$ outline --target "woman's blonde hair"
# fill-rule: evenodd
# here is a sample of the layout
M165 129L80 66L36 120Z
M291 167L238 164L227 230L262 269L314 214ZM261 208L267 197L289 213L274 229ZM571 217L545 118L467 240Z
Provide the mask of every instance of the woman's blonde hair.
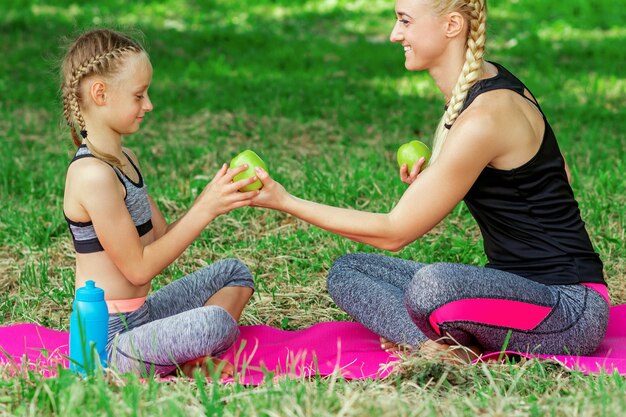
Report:
M464 65L457 81L452 91L451 97L437 128L433 141L433 151L429 163L433 163L438 157L445 142L448 132L458 117L470 89L482 76L483 57L485 48L486 36L486 19L487 9L486 0L432 0L435 12L440 16L455 11L461 13L468 23L467 46Z
M98 151L88 139L85 122L81 112L81 104L84 104L80 88L81 79L93 75L99 75L103 77L110 77L116 74L129 53L136 53L145 52L142 46L137 42L124 34L108 29L95 29L82 34L73 41L63 59L61 67L61 90L63 101L63 113L65 120L70 128L73 141L76 146L80 146L82 141L78 134L77 129L92 154L101 159L116 166L121 167L121 162L114 156Z

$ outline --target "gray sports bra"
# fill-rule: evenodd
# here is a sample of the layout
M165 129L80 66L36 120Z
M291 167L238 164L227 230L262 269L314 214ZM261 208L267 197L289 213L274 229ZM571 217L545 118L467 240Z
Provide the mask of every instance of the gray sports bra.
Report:
M117 168L113 166L111 166L119 180L122 182L126 191L125 202L126 206L137 229L139 236L142 236L149 232L153 227L151 220L151 210L148 198L146 185L138 168L129 157L125 154L138 175L139 182L135 183ZM81 253L90 253L102 251L104 250L97 236L92 222L75 222L68 218L64 212L64 217L68 224L70 232L72 236L76 252ZM81 145L78 149L70 164L79 159L87 157L95 157L85 145Z

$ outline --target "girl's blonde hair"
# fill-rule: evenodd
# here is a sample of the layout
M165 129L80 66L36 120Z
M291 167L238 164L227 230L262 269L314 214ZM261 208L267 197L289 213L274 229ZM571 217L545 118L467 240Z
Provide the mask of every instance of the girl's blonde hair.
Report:
M61 90L63 101L63 112L65 120L71 129L71 135L74 143L78 148L81 144L77 129L85 142L92 155L121 168L121 162L114 156L98 151L88 139L85 122L81 113L81 104L84 104L80 88L81 80L92 75L98 75L104 77L111 77L118 72L127 54L145 52L142 46L137 42L124 34L108 29L96 29L83 33L73 41L63 59L61 67Z
M433 8L439 16L456 11L462 14L468 23L467 46L463 68L453 89L452 94L437 128L433 142L433 151L429 163L433 163L439 155L450 129L459 115L469 90L482 76L483 57L485 48L486 36L486 19L487 9L486 0L433 0Z

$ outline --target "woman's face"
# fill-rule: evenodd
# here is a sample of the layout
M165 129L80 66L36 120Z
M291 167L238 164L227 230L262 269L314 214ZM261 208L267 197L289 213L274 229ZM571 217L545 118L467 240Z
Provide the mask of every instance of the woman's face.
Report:
M390 42L401 43L404 48L405 62L405 67L409 70L415 71L420 70L427 70L439 64L446 45L446 20L435 14L430 5L428 0L396 0L396 22L390 36Z

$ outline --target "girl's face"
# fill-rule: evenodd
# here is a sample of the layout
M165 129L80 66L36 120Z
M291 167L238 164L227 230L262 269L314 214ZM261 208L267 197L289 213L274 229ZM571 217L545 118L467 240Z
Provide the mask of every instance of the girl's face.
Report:
M390 36L390 42L401 43L404 48L405 62L406 69L414 71L421 70L426 70L438 65L445 49L446 41L445 31L446 25L445 19L435 14L427 0L396 0L396 16L397 20Z
M113 130L122 135L134 133L138 130L146 112L152 111L153 107L148 95L148 90L152 77L152 67L146 53L136 53L128 56L122 66L119 73L108 83L109 89L107 101L109 116L109 125Z

